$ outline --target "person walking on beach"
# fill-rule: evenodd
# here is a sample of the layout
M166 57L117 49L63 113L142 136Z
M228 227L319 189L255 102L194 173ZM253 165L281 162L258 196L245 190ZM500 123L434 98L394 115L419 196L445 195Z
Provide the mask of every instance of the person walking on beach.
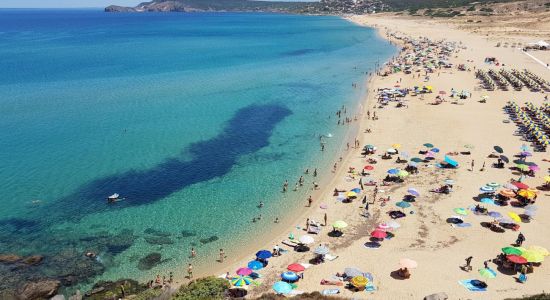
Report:
M324 226L327 226L328 216L327 218L327 213L325 213L324 216Z
M220 264L221 263L223 263L225 256L224 250L222 249L220 249L219 254L220 259L219 257Z
M465 259L466 263L464 267L462 268L467 271L468 271L468 272L472 270L471 262L473 258L473 256L471 256Z
M317 168L315 168L313 173L313 177L316 177L317 175Z
M306 220L306 232L308 232L309 231L310 221L308 217Z
M196 256L196 252L194 248L192 248L191 251L191 258L195 258Z
M319 188L319 186L317 182L313 182L314 190L318 190Z
M473 159L471 162L471 170L469 171L474 171L474 164L475 166L474 161Z
M312 205L313 200L311 194L308 198L308 207L311 207Z
M191 263L189 263L188 266L187 271L189 280L190 279L194 278L193 277L193 267Z
M516 242L516 244L518 247L522 246L522 244L525 240L525 239L524 235L520 232L518 235Z

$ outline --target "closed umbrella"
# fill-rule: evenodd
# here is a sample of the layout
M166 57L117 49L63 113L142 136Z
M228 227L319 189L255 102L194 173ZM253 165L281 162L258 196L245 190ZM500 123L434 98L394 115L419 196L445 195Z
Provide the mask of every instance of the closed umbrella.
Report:
M287 294L291 292L292 290L292 286L288 283L281 281L277 282L272 286L272 288L277 294Z
M310 244L314 242L314 238L308 235L304 235L299 238L299 242L303 244Z
M303 272L305 269L306 268L302 265L297 263L293 263L287 267L287 270L294 272Z
M417 262L408 258L402 258L399 262L399 263L402 268L413 269L417 267L418 266Z

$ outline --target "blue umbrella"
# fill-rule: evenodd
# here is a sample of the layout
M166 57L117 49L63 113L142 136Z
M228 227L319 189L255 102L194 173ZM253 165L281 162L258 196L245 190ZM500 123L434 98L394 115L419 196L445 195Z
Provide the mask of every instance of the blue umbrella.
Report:
M416 162L412 162L412 161L407 164L412 167L417 167L417 163Z
M493 200L489 198L483 198L479 201L482 203L489 204L494 204L494 200Z
M396 205L397 206L401 208L407 208L411 206L411 204L407 202L401 201L399 202L397 202Z
M431 149L430 150L430 151L436 153L440 152L441 151L437 148L433 148Z
M256 257L262 259L267 259L271 257L272 255L270 251L266 250L261 250L256 253Z
M258 261L254 260L256 261L250 261L247 266L249 266L247 267L253 270L259 270L263 268L264 267L262 263Z
M277 282L272 286L272 288L277 294L286 294L292 291L292 286L288 283L281 281Z
M498 218L502 217L502 214L498 212L494 211L492 211L488 213L489 216L494 218Z
M360 193L361 191L361 189L359 188L355 188L350 191L352 191L356 193Z
M419 192L414 188L410 188L406 191L408 191L408 193L412 195L417 197L420 196Z
M400 171L397 169L391 169L386 172L389 174L390 174L394 175L398 173Z
M495 192L495 189L491 187L487 186L484 186L480 188L480 191L483 193L491 193Z
M281 278L285 281L292 282L298 281L299 280L299 276L294 272L290 271L288 271L281 274Z
M445 156L445 162L446 162L454 167L458 166L458 162L457 162L448 156Z

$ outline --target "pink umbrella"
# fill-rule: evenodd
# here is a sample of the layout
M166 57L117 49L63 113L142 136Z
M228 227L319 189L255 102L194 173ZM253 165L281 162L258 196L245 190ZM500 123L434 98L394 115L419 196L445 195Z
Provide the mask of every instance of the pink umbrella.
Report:
M387 235L388 234L384 231L380 230L376 230L371 233L371 236L375 238L382 239L386 237Z
M253 273L253 270L249 268L239 268L236 272L237 275L246 276L247 276Z
M386 230L390 230L393 228L391 227L385 223L382 223L378 225L378 229L386 231Z
M530 167L529 165L529 170L535 171L539 171L540 169L540 167L536 165L531 165Z
M428 154L427 152L426 157L432 157L433 158L434 157L434 153L430 151L428 151Z

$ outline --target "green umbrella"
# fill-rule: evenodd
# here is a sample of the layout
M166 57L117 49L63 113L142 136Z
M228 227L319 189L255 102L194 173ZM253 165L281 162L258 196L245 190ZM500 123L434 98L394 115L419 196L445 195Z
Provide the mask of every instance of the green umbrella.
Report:
M468 213L466 209L464 208L456 208L455 207L454 212L460 215L467 215Z
M496 272L494 270L487 268L482 268L484 269L479 269L479 273L482 277L489 278L495 278L496 276Z
M516 165L517 168L522 171L527 171L529 170L529 166L524 164L520 164Z
M434 146L434 145L430 143L426 143L422 145L428 148L433 148Z
M509 255L520 255L524 252L519 249L515 247L505 247L501 249L504 254Z

